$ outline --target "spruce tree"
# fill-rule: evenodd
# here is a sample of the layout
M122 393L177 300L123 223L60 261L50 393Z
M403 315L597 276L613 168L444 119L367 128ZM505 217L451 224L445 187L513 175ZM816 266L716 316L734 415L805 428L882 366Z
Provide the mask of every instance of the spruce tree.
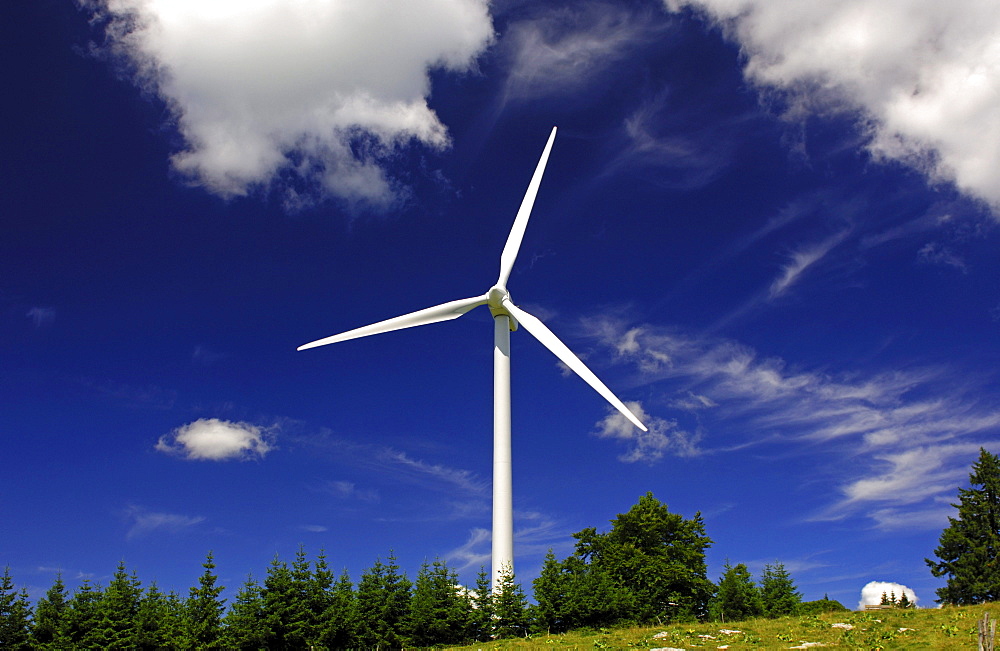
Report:
M267 649L285 649L294 648L290 641L292 633L292 624L296 607L295 602L297 598L295 584L291 571L286 563L276 554L267 570L262 593L264 611L268 632Z
M100 617L95 635L104 649L130 649L136 646L138 637L136 624L142 590L140 582L134 573L129 575L124 561L120 561L111 581L105 590L100 605Z
M359 645L370 648L384 645L394 647L404 646L406 624L409 617L411 583L401 571L391 550L386 563L377 558L374 565L363 573L358 585L357 596L357 637Z
M223 621L222 646L227 649L246 651L266 648L269 634L265 613L261 586L253 579L252 575L248 575L247 579L237 594Z
M101 604L103 597L103 593L99 585L92 584L89 579L85 579L69 601L67 622L68 626L67 631L71 641L73 649L103 649L103 643L99 636L101 616Z
M136 620L137 641L136 648L145 651L152 651L157 649L176 648L183 644L183 631L185 626L183 606L175 593L163 594L154 581L146 590L140 600Z
M564 574L562 563L558 562L551 548L546 554L540 574L533 582L533 593L536 604L532 610L533 618L536 628L541 632L548 633L560 633L567 630L566 604L567 600L566 588L567 578Z
M42 598L38 601L35 611L34 624L32 628L32 638L34 648L42 650L70 648L70 641L68 635L68 594L60 574L57 574L53 584Z
M741 621L763 615L763 604L758 590L746 566L742 563L732 567L727 560L724 567L725 571L720 580L715 597L711 601L709 607L710 614L715 621L730 622Z
M27 651L31 649L31 618L32 614L26 591L22 589L19 593L15 588L8 567L0 580L0 649L9 649L19 651Z
M349 648L355 646L355 634L357 627L357 600L350 577L345 568L340 577L333 586L329 605L321 615L320 640L320 646L330 649L336 649Z
M205 570L199 578L198 586L190 588L189 596L185 603L186 639L188 644L197 649L218 648L221 629L221 620L225 600L220 598L224 586L216 585L218 578L214 573L215 566L212 552L209 552L203 565Z
M1000 458L980 447L980 456L970 472L970 489L959 489L959 504L953 504L958 510L957 517L949 517L949 526L944 529L934 553L940 560L925 559L934 577L947 577L946 585L936 591L939 603L955 605L968 605L1000 600L1000 476Z
M493 634L494 604L490 578L485 568L481 566L479 573L477 574L476 587L471 599L472 613L470 619L471 636L475 641L485 642L491 640Z
M791 577L781 562L765 565L761 578L760 592L764 615L771 618L797 614L797 609L801 601L801 595L796 589Z
M529 623L527 605L527 600L522 588L515 580L515 575L508 565L502 568L497 586L497 592L493 595L494 618L494 637L499 638L519 637L527 634Z
M466 640L468 634L470 613L467 601L459 591L457 574L449 569L445 563L436 559L433 564L423 563L415 581L410 611L410 643L417 646L429 646L437 644L458 644Z

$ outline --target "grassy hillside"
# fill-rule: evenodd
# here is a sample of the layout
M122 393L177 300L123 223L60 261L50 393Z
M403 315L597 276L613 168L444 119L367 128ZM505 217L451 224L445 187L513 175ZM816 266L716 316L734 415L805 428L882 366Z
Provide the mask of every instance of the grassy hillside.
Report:
M777 649L825 647L847 649L976 649L978 641L977 622L988 611L992 620L1000 616L1000 603L953 608L834 613L768 620L760 619L722 625L716 623L677 625L648 628L629 628L574 632L561 635L537 635L527 639L507 640L455 648L487 651L497 649L647 649L667 648L690 649Z

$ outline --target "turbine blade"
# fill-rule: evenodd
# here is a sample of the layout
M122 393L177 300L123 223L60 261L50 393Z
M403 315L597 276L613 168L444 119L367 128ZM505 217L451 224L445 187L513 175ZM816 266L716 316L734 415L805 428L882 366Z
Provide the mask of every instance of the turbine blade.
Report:
M534 172L501 256L500 273L497 285L505 288L521 244L532 208L556 134L557 128L553 127L549 138Z
M386 320L308 343L297 348L298 351L325 345L376 334L449 320L457 318L475 307L488 303L486 295L453 301Z
M555 355L633 423L643 431L648 431L647 427L603 384L589 368L538 319L516 306L508 299L504 299L502 304L518 322L522 326Z

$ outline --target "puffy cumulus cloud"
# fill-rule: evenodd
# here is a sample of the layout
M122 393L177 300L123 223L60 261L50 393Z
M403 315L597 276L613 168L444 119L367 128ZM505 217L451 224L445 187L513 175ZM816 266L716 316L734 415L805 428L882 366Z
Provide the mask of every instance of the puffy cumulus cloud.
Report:
M624 442L627 448L626 452L619 456L620 460L628 463L642 461L650 463L659 460L667 453L682 457L696 456L701 453L697 445L702 435L687 432L679 429L676 421L654 417L647 413L638 402L627 402L627 407L647 426L648 431L644 432L635 427L626 417L617 410L613 410L602 420L597 423L596 435L601 438L607 438Z
M789 101L790 115L800 116L807 112L856 111L869 136L868 148L877 157L901 161L923 172L933 180L953 182L961 191L990 203L996 213L1000 208L1000 4L986 0L956 0L944 3L927 0L802 0L791 5L770 0L663 0L671 11L693 6L717 20L727 35L740 43L746 60L745 76L760 86L781 91Z
M412 140L437 149L448 145L446 129L425 101L429 93L428 68L467 71L494 36L487 0L413 0L402 3L378 0L76 0L105 27L106 50L125 63L141 86L162 98L173 116L185 146L171 158L174 168L194 182L223 197L244 196L251 188L273 186L279 178L295 178L297 190L285 189L292 204L306 200L309 194L332 194L351 203L363 202L384 207L399 197L384 164L394 148Z
M154 449L162 452L179 456L189 460L223 461L234 459L244 460L263 457L273 448L268 440L270 433L269 429L242 422L232 422L216 419L200 419L176 429L160 438Z
M860 600L857 609L862 611L865 605L877 605L881 603L883 593L890 598L893 593L898 601L905 591L908 600L916 606L919 600L913 590L904 585L898 583L877 581L871 581L862 588Z

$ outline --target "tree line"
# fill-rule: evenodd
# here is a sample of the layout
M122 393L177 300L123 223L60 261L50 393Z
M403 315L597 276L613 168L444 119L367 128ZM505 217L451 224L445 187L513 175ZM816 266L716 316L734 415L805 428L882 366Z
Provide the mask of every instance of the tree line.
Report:
M591 527L575 534L575 552L560 562L550 550L533 588L535 604L530 603L511 571L503 572L494 595L487 572L481 568L473 589L460 586L457 572L440 560L423 563L413 582L401 571L393 552L363 571L356 585L345 570L336 575L323 551L312 561L301 546L290 564L275 556L261 582L249 575L228 605L217 579L213 554L209 553L197 583L185 596L159 590L155 582L145 586L121 561L106 588L87 580L70 595L60 576L33 608L25 590L16 591L8 569L0 580L0 649L302 649L393 648L467 643L528 634L621 624L714 619L730 621L747 616L778 616L794 613L803 604L791 578L779 562L766 567L758 591L744 565L728 566L717 586L708 579L704 551L712 544L699 513L687 520L647 493L628 512L618 515L604 534Z

